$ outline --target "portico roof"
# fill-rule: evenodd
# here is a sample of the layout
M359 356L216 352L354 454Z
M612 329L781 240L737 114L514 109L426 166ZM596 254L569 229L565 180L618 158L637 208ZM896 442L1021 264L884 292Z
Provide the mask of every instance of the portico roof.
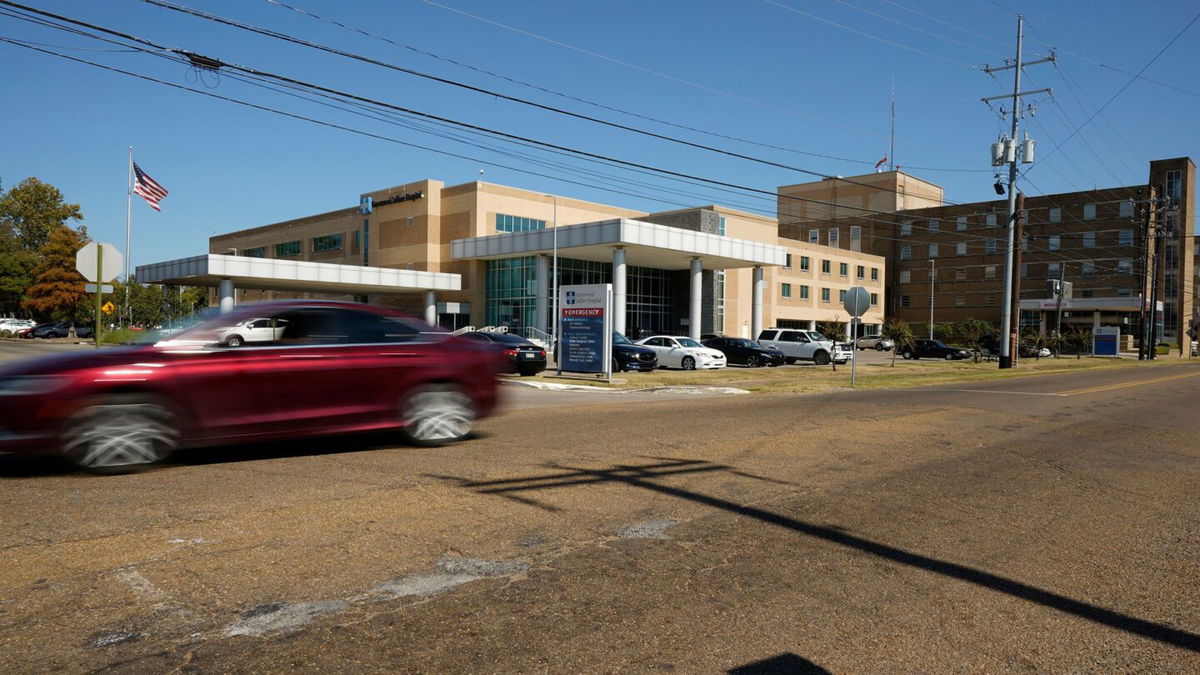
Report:
M623 247L626 252L626 264L661 269L689 269L692 259L699 256L705 269L728 269L770 265L782 266L786 260L786 250L779 246L622 218L545 229L454 240L451 249L452 257L457 260L478 259L497 259L551 253L555 246L555 229L559 255L576 259L612 262L614 247Z
M217 287L222 280L231 280L236 288L249 289L348 294L362 294L449 290L461 290L461 276L457 274L386 268L214 254L196 256L139 266L136 271L137 281L145 283L172 284Z

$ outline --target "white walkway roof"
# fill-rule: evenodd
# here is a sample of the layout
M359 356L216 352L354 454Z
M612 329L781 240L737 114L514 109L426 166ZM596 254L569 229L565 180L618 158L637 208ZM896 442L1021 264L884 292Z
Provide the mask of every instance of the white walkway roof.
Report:
M147 283L216 286L223 280L231 280L236 288L350 294L359 294L451 290L461 290L461 276L457 274L325 263L211 254L139 266L136 270L137 281Z
M531 231L453 240L451 252L454 259L496 259L538 254L550 254L554 247L554 229L558 230L557 247L561 256L586 260L612 262L614 246L625 247L627 264L662 269L689 269L692 258L699 256L705 269L725 269L786 264L786 251L783 247L628 219L614 219Z

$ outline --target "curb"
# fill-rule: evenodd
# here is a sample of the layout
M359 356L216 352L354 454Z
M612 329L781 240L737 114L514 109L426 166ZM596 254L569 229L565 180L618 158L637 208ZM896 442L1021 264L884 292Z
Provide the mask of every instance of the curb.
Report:
M747 394L752 393L747 390L731 387L664 386L631 389L614 389L585 385L566 384L500 379L502 384L554 391L577 391L616 394L639 393L675 393L699 395L706 394L721 394L728 395Z

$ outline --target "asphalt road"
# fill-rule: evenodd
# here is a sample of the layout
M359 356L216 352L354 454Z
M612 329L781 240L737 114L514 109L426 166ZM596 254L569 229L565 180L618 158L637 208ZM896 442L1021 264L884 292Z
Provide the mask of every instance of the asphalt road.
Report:
M52 463L0 455L0 661L7 671L100 670L119 672L429 671L488 672L656 671L717 672L755 665L844 671L1198 671L1200 665L1200 507L1195 490L1200 474L1199 366L1163 365L929 388L820 395L697 396L662 399L510 389L508 412L481 425L477 438L447 449L415 449L382 437L185 452L172 465L130 476L96 477L64 471Z

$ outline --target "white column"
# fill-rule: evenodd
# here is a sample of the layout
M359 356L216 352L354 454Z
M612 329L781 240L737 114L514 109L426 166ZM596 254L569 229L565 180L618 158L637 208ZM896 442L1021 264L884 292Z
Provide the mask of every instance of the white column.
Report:
M436 295L434 291L425 291L425 321L432 325L437 325Z
M624 335L626 331L626 255L623 247L615 247L613 253L613 330Z
M235 305L234 288L233 280L227 279L222 279L219 283L219 299L220 313L227 313L233 310Z
M542 255L537 257L536 268L535 322L538 330L550 333L550 321L548 316L549 272L548 260L546 256Z
M698 256L691 259L690 268L689 327L688 333L691 338L699 340L702 332L702 261Z
M750 339L757 339L763 327L762 322L762 315L764 284L763 268L757 265L753 270L752 312L751 325L751 334Z
M1093 333L1100 327L1101 323L1101 311L1093 311Z

